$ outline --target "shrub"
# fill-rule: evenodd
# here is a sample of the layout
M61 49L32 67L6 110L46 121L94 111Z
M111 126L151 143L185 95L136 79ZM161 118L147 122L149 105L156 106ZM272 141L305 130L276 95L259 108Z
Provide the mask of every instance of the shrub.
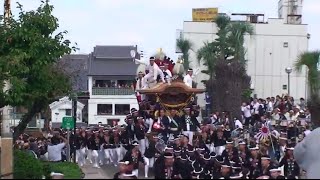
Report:
M14 168L13 173L14 179L42 179L43 173L43 168L42 164L39 160L34 158L34 156L33 156L27 152L19 150L15 150L14 153Z
M67 179L81 179L82 177L82 171L79 166L75 163L69 162L61 162L57 163L47 162L43 162L44 176L45 174L46 179L49 179L50 177L51 172L60 173L64 174L64 178Z

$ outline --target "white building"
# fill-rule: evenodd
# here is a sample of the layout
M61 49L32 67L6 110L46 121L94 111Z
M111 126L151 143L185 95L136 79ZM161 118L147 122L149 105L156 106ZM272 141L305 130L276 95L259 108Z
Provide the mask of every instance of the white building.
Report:
M134 88L137 66L134 62L130 54L130 50L137 50L137 46L96 46L89 57L88 87L90 95L90 99L88 101L88 124L97 124L100 122L104 124L112 125L115 120L119 124L125 124L124 120L126 116L132 108L138 109L138 103L135 94Z
M73 113L72 106L72 101L68 98L70 97L64 97L60 99L59 100L52 103L49 105L51 112L51 121L53 126L57 125L56 127L59 127L61 125L63 117L71 117ZM77 102L77 116L76 114L77 120L76 118L77 123L81 123L82 121L82 111L85 105L80 102Z
M253 94L259 97L264 98L283 94L288 92L287 88L288 82L288 76L284 69L287 67L292 67L297 58L300 53L308 50L308 40L310 36L307 31L307 25L301 23L301 18L302 0L293 1L291 0L279 0L279 18L270 18L265 22L259 22L257 15L246 14L248 21L255 29L255 33L251 36L245 36L245 45L247 52L246 57L248 60L247 69L252 81ZM193 51L190 51L190 55L191 65L194 69L199 67L195 52L203 46L205 42L210 42L217 38L216 34L218 30L215 22L195 22L185 21L183 24L183 29L180 34L186 39L190 40L194 44ZM298 73L294 71L290 74L290 95L296 98L306 97L307 89L307 84L306 69L303 69L302 73ZM195 79L198 83L198 88L203 88L204 86L201 80L208 79L207 74L199 74ZM200 106L205 107L205 97L203 93L198 99ZM200 69L206 69L201 64Z

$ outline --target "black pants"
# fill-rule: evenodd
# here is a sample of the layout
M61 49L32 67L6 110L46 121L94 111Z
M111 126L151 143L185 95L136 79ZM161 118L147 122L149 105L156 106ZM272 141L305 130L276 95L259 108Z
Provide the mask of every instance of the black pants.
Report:
M245 126L249 126L250 122L251 124L251 118L252 120L251 116L249 117L245 117Z

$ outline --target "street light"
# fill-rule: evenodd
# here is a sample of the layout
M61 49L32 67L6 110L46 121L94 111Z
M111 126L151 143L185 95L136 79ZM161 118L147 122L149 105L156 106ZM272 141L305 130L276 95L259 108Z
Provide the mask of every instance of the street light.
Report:
M288 95L290 95L290 73L292 72L292 68L291 67L287 67L285 70L288 75Z

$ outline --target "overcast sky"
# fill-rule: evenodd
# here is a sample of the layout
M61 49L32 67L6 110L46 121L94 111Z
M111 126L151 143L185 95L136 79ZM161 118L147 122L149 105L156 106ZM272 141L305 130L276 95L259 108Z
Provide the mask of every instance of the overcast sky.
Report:
M148 54L153 54L160 46L170 56L175 56L175 49L176 29L182 29L183 21L188 21L192 20L192 8L218 7L220 12L229 13L262 13L271 18L277 17L278 13L278 0L51 0L51 4L55 7L54 14L59 18L60 30L65 30L69 31L68 38L73 42L77 42L80 49L78 53L90 53L95 45L137 45ZM308 30L311 35L309 49L320 49L319 45L320 37L320 0L304 0L303 15L303 24L309 24ZM23 5L25 10L31 10L38 7L40 0L12 0L13 15L17 15L16 2L18 1ZM5 0L0 0L1 5ZM1 14L4 12L1 7Z

